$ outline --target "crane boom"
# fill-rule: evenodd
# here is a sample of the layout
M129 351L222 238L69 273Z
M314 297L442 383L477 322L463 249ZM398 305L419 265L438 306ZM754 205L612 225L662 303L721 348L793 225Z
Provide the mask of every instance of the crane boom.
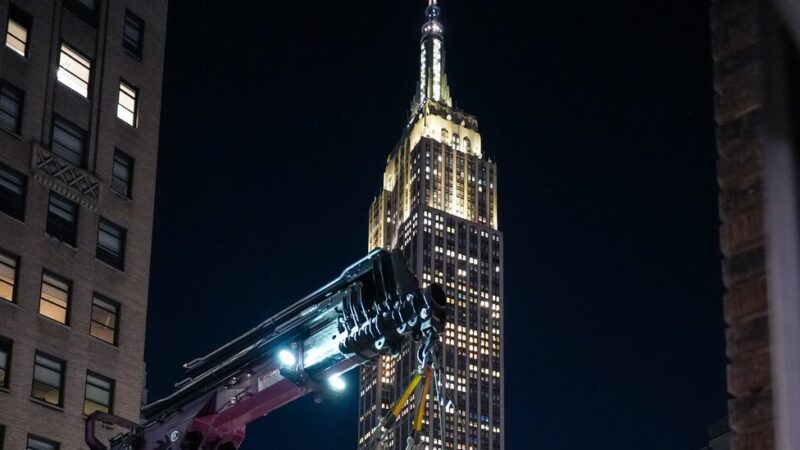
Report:
M143 423L139 424L105 413L97 412L87 418L86 440L91 450L162 450L173 449L236 450L244 440L246 424L312 392L318 397L342 388L341 374L375 360L382 355L397 353L408 339L433 341L444 328L445 294L439 285L430 285L422 290L399 251L375 250L343 271L339 277L239 337L207 355L184 364L187 378L176 384L176 390L168 396L142 407ZM109 448L95 434L97 421L128 430L110 439Z

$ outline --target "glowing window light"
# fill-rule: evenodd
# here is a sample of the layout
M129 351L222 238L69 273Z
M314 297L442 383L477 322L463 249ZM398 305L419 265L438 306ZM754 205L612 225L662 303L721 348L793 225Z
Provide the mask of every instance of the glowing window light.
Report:
M138 90L134 87L120 80L117 114L117 117L126 123L132 126L136 127L136 118L138 95Z
M88 99L88 89L91 72L91 61L66 44L62 42L59 63L59 68L57 72L57 77L58 81L82 96Z
M6 42L6 46L14 51L23 57L26 57L28 36L28 29L13 19L9 17L7 27Z

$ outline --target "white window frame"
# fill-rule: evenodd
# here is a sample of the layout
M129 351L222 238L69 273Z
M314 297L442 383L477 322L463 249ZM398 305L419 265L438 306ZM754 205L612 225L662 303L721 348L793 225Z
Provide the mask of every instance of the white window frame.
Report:
M4 251L0 250L0 274L0 284L10 286L11 292L10 299L0 295L0 301L7 301L13 303L15 302L16 287L19 270L19 257L11 254ZM11 279L7 280L5 273L7 272L11 272Z
M87 371L85 383L84 401L83 408L83 414L88 415L95 411L99 411L109 413L113 413L115 381L112 379L92 371ZM108 397L108 404L101 403L99 399L93 398L92 388L98 392L105 392ZM87 407L88 401L107 409L105 411L98 409L94 409L90 411Z
M143 52L144 40L144 29L145 25L144 20L129 10L126 9L123 30L123 48L137 57L141 58ZM136 32L138 32L138 38L136 39L129 38L129 29L132 29Z
M69 325L69 317L72 292L72 285L70 281L51 272L44 270L42 274L40 285L40 295L38 312L41 316L46 317L52 320L65 325ZM63 309L64 313L64 320L62 321L55 317L42 313L42 302L52 305L57 308ZM63 305L59 302L60 298L53 296L51 292L45 292L45 285L49 286L54 291L64 293Z
M98 223L98 227L96 251L96 258L101 261L119 270L124 270L127 233L127 230L119 225L107 219L101 217ZM101 256L101 252L105 253L111 258L118 258L118 264L106 260ZM116 250L110 246L115 243L118 249ZM109 240L108 242L103 238L104 234Z
M25 204L27 197L27 180L24 175L11 168L0 163L0 196L2 196L4 202L14 197L19 204L11 204L12 209L5 209L5 205L0 211L1 214L6 214L19 220L24 220L25 214Z
M45 228L45 232L50 236L73 247L77 247L78 221L80 210L79 205L71 200L56 193L51 190L48 205ZM69 235L61 234L65 231L69 231Z
M114 346L118 345L120 316L120 304L95 293L92 300L92 306L90 316L90 335L101 341ZM96 308L102 310L109 315L113 316L114 320L112 324L107 324L98 319L95 313ZM111 330L113 336L110 342L100 335L95 333L95 327L103 328Z
M118 97L117 117L124 122L136 128L138 124L138 113L139 89L124 80L120 80L119 86Z
M2 369L4 372L4 378L2 382L0 382L0 388L6 389L8 388L11 374L11 363L13 355L13 341L0 335L0 352L3 356L3 364Z
M114 157L112 165L112 176L111 187L113 191L129 199L132 198L133 182L133 177L135 160L130 156L119 149L115 149ZM117 170L119 166L121 172L125 174L125 179L118 175Z
M11 126L7 126L4 124L0 124L4 128L15 134L19 134L21 129L24 103L24 91L4 81L0 81L0 115L13 118L15 123ZM11 102L15 103L16 107L16 111L11 111L3 108L3 97L7 98Z
M83 97L88 99L92 73L92 61L66 42L62 42L60 47L59 66L57 73L57 78L60 83Z
M61 445L57 442L55 442L38 436L30 435L30 433L27 437L26 446L26 450L59 450Z
M27 28L10 17L9 17L7 22L6 43L6 47L23 57L27 57L27 52L28 46L27 42L29 33Z
M53 121L51 141L51 152L55 154L63 160L78 167L82 167L84 165L86 158L88 134L85 130L55 114ZM69 142L64 142L56 140L57 129L61 132L75 140L80 142L80 149L74 149L69 146Z
M6 24L5 45L10 50L24 58L28 57L32 20L28 14L23 11L16 9L12 4L9 8Z
M63 407L65 395L64 396L66 365L66 362L57 358L51 356L37 351L35 354L34 367L31 388L31 397L55 406ZM54 404L45 400L33 396L36 382L51 388L58 390L59 396L58 403ZM46 380L46 374L39 374L39 378L37 378L37 371L40 367L45 371L57 372L59 379L57 385L49 384ZM55 369L53 366L57 366Z

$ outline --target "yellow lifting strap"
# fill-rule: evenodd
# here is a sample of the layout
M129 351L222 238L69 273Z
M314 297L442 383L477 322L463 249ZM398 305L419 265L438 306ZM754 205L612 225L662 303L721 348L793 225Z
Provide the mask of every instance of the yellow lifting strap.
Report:
M422 428L422 424L427 402L427 397L429 392L432 376L432 370L429 368L425 368L425 382L422 391L419 404L416 418L414 424L414 428L413 428L416 432L420 432Z
M391 412L394 417L398 417L402 409L406 402L421 380L422 374L417 372L413 377L409 385L406 390L400 398L395 404Z

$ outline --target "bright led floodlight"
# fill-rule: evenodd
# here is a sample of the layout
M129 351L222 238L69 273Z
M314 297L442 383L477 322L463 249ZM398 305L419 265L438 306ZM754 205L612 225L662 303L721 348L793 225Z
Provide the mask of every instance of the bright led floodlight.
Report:
M346 385L345 381L338 375L334 375L328 378L328 383L333 390L338 391L342 391L345 389Z
M296 363L296 356L290 351L285 349L278 352L278 358L282 365L287 366L294 366Z

